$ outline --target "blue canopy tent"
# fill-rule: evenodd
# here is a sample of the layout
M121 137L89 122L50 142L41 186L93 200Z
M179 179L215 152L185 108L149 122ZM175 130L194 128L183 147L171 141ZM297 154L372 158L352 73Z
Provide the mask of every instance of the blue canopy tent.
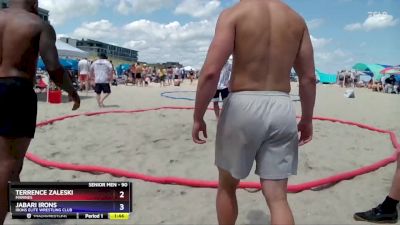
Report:
M72 66L71 70L78 71L79 69L78 67L79 61L74 59L70 59L66 58L68 59L60 59L62 65L70 65Z
M77 60L67 59L60 59L60 64L65 68L63 69L72 70L78 70L78 64ZM42 59L41 58L38 60L37 67L38 68L42 70L46 70L45 64L44 63Z
M337 75L333 74L324 73L318 70L316 70L316 74L319 79L320 83L327 84L333 84L337 83Z

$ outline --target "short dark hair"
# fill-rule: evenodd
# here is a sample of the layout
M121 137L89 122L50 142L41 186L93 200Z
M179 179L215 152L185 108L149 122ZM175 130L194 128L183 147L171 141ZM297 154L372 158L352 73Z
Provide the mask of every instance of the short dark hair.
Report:
M101 58L99 59L108 59L107 55L104 53L100 53L99 57Z

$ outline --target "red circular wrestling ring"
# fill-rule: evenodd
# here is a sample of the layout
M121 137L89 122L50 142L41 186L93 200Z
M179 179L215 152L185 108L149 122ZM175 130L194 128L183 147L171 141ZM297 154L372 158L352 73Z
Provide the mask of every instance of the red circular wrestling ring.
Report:
M123 177L141 180L161 184L167 184L203 188L218 188L218 181L211 181L190 179L175 177L159 177L137 173L119 169L89 165L79 165L68 163L64 163L46 160L39 157L31 153L27 153L26 158L33 162L44 167L83 172L110 174L110 175L118 177ZM367 166L351 171L340 173L336 175L300 184L292 185L288 185L288 191L294 193L326 186L340 182L340 181L352 179L358 176L375 171L382 167L389 165L397 160L397 156L400 151L400 145L394 132L377 128L371 126L349 121L320 117L315 117L314 120L325 121L349 125L389 135L396 152L389 157ZM161 108L156 108L136 110L119 110L99 112L85 113L70 115L52 119L38 124L37 127L43 127L52 123L81 116L95 116L105 114L115 114L138 113L163 110L193 110L193 107L159 107ZM261 187L259 182L241 182L239 188L260 189Z

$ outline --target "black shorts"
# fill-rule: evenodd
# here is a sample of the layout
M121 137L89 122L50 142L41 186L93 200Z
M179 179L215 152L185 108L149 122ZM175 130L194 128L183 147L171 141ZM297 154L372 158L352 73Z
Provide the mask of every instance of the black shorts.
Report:
M179 75L175 75L175 79L179 79Z
M136 73L136 79L141 79L142 77L141 73Z
M222 100L224 100L228 97L229 93L229 89L227 88L222 90L217 90L217 91L213 99L215 100L219 100L221 95Z
M95 88L95 93L97 94L101 94L102 92L106 94L110 94L111 92L111 88L109 83L96 83L95 87L94 90Z
M13 77L7 78L0 78L0 103L1 107L0 112L0 136L10 138L34 138L36 128L37 114L37 103L38 99L33 87L33 81L25 78Z
M162 75L160 78L161 81L165 81L166 79L166 75Z

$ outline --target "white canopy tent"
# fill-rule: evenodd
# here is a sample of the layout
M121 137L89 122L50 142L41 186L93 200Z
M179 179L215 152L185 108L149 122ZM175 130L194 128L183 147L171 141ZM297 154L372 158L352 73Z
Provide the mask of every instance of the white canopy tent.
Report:
M56 47L58 51L59 57L79 58L89 57L89 53L82 50L74 47L66 43L59 40L57 40L56 43Z

